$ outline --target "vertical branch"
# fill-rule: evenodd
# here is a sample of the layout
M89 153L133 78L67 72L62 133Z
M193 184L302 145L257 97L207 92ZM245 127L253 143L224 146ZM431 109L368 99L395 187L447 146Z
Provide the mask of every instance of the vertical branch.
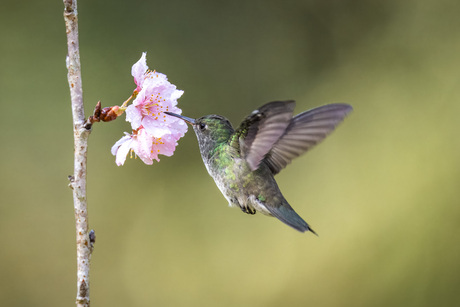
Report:
M87 142L90 131L84 127L85 119L82 92L81 74L79 48L78 35L77 0L63 0L65 8L64 11L68 48L68 54L66 60L66 64L68 71L68 79L70 90L73 119L74 139L74 175L70 177L70 186L73 190L73 194L76 228L77 258L77 293L76 302L77 306L90 306L89 291L89 276L90 262L94 233L90 234L88 224L86 196L86 176L87 154Z

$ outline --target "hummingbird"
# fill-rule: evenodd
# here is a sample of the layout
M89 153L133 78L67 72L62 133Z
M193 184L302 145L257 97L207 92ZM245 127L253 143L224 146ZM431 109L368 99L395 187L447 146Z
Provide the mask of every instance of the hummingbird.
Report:
M293 117L295 103L292 99L287 101L275 101L267 103L252 112L235 130L229 120L219 115L208 115L195 119L169 112L164 113L181 119L190 124L196 134L202 159L210 176L211 176L231 207L237 207L247 214L253 214L259 212L265 215L272 216L291 227L301 232L310 231L316 233L294 210L283 196L274 177L295 158L306 152L324 139L353 109L350 105L341 103L329 104L306 111Z

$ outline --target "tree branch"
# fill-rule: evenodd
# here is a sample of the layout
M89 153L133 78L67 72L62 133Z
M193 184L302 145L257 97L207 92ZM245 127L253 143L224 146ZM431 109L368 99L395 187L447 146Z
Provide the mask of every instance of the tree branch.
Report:
M90 260L95 237L94 232L89 233L86 196L86 176L87 154L87 141L91 130L85 128L85 119L82 93L81 72L79 49L78 34L77 0L63 0L65 8L64 11L64 17L66 28L68 50L68 54L66 60L66 64L68 71L68 79L70 90L73 120L74 140L74 175L69 177L70 181L69 185L73 190L74 207L76 226L77 260L77 293L76 302L77 306L90 307L89 288L89 280Z

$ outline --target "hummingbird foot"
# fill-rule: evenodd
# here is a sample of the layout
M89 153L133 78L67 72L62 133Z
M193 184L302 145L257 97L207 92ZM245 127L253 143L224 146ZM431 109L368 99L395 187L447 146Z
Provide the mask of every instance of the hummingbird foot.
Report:
M253 215L256 213L256 210L248 206L247 207L245 206L241 206L240 208L243 212L248 214Z

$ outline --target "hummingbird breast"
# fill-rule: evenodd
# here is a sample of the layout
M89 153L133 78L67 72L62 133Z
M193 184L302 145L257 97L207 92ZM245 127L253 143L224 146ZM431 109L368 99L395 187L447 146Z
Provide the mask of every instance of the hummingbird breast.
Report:
M203 159L209 174L214 180L219 189L229 203L230 207L238 207L244 212L254 215L257 211L266 215L271 215L265 206L268 197L267 193L279 196L281 193L268 167L263 164L256 171L251 171L249 166L245 159L240 156L229 147L216 150L215 154L207 157L203 156Z

